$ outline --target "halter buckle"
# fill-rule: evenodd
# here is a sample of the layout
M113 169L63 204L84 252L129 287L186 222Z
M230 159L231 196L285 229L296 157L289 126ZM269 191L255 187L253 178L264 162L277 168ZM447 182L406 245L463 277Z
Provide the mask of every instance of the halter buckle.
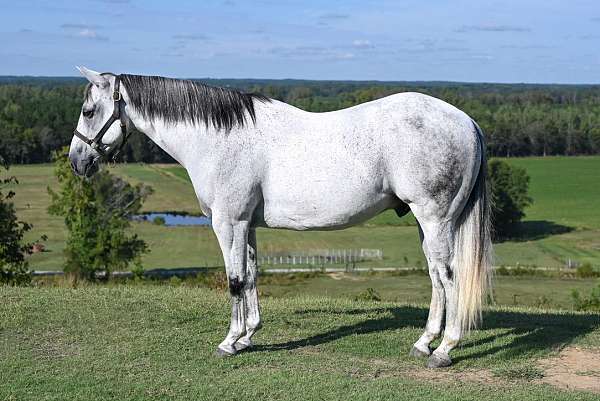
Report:
M122 99L121 94L119 91L114 91L112 96L114 101L117 102L121 100Z

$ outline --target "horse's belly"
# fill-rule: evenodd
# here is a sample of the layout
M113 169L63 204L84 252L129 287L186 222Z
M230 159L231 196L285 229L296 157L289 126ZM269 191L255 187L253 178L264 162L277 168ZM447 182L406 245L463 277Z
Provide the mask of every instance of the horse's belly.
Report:
M387 184L379 153L374 145L369 145L368 136L362 137L355 141L343 140L344 136L334 132L329 135L315 138L309 134L296 138L297 142L286 143L275 149L268 157L268 168L261 183L264 203L264 224L270 227L286 228L298 230L321 229L338 229L361 223L385 209L392 207L398 200Z
M263 213L263 221L265 226L275 228L282 228L296 230L332 230L341 229L361 223L387 209L396 207L399 202L395 196L381 193L370 197L366 197L359 194L352 198L333 198L324 194L321 198L311 197L305 197L303 200L283 197L274 199L265 199Z

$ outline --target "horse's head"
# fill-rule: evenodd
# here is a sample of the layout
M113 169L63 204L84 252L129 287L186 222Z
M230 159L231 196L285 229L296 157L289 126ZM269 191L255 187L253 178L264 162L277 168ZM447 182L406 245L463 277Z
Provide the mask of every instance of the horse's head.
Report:
M77 175L89 177L98 171L100 159L106 158L110 155L114 155L126 141L126 131L124 103L121 97L120 86L120 78L112 74L101 74L83 67L77 67L82 75L88 79L90 83L86 89L85 96L74 137L72 139L69 152L69 157L73 170Z

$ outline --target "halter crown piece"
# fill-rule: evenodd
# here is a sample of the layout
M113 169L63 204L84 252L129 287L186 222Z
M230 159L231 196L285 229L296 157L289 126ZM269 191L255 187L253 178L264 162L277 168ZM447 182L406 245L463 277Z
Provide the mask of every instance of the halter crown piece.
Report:
M112 160L115 160L125 144L129 136L126 125L120 110L122 99L120 91L119 92L120 86L121 75L115 76L114 90L112 96L114 104L112 114L93 139L90 139L75 129L73 134L99 153L102 158L107 159L111 151L105 148L108 146L101 142L102 138L115 121L119 120L123 139L118 147L112 153Z

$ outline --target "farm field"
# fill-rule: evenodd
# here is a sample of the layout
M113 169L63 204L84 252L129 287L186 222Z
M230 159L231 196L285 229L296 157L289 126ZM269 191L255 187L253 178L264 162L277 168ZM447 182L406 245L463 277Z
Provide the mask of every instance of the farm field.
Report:
M496 308L485 312L483 329L473 332L453 354L455 365L448 369L432 371L424 368L424 361L408 358L408 351L424 326L428 310L424 304L355 301L315 296L263 298L264 328L257 334L255 350L230 358L218 358L213 354L226 329L229 301L224 292L184 286L89 286L77 289L59 288L0 288L0 398L10 400L88 400L92 399L137 400L171 399L226 400L252 399L271 400L325 399L530 400L598 400L598 347L600 343L600 318L598 314L551 312L528 308ZM569 372L565 370L575 359L590 361Z
M578 263L588 262L600 267L600 216L597 207L600 196L600 157L547 157L543 158L512 158L507 161L526 168L531 178L530 193L534 200L533 206L529 208L524 222L525 234L522 239L496 244L496 265L521 265L551 267L562 267L569 258ZM328 248L337 249L374 248L383 250L384 260L364 262L363 266L423 266L424 262L412 216L398 219L393 211L389 211L360 226L341 231L327 232L300 232L258 229L259 252L281 252ZM65 233L61 219L47 214L46 209L50 200L45 187L56 185L50 165L15 165L10 170L20 181L15 199L20 219L34 223L34 230L28 234L29 240L47 234L46 251L30 256L30 265L36 269L60 270ZM207 227L167 227L154 225L149 222L135 222L132 228L149 243L151 252L143 258L144 268L182 267L222 265L221 255L211 229ZM141 181L153 187L155 191L143 206L146 211L175 211L199 213L194 193L184 170L177 165L158 165L126 164L106 167L134 183Z

